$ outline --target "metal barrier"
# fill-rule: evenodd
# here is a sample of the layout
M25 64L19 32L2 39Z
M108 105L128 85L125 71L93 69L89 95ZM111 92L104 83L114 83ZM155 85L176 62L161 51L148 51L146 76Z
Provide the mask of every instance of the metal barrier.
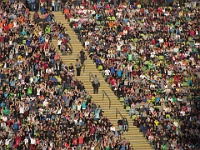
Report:
M118 109L117 107L116 110L116 120L118 115L118 113L123 120L123 116Z
M111 106L111 102L110 98L105 91L106 90L102 90L102 95L103 93L102 100L104 99L104 95L105 96L108 98L109 102L109 110Z
M94 76L90 71L89 73L89 81L91 81L94 77Z

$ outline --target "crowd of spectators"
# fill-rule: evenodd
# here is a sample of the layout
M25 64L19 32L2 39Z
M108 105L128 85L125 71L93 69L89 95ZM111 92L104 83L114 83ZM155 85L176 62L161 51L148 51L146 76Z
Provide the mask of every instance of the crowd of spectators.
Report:
M122 3L100 1L91 5L84 2L79 7L69 6L67 5L64 10L65 17L69 21L71 26L77 34L82 44L89 55L103 75L113 91L118 97L120 101L124 103L124 107L129 113L134 125L138 126L144 135L156 149L160 149L164 150L169 149L200 149L200 96L200 32L200 5L199 1L189 0L181 5L177 1L170 5L164 5L158 6L155 1L149 5L146 4L142 5L138 2L130 4Z
M54 21L52 12L47 9L40 16L36 11L32 17L29 11L23 3L13 1L11 2L1 2L0 5L0 149L5 150L17 149L20 150L61 150L88 149L92 150L98 145L99 141L102 141L100 145L104 149L121 149L126 150L130 149L129 145L127 141L119 138L119 134L112 125L108 118L102 115L102 108L91 101L92 97L85 89L83 84L75 78L73 65L67 66L63 63L51 42L54 37L58 36L65 40L68 36L63 25ZM40 19L42 19L42 25Z
M21 0L21 2L23 2L30 11L37 11L43 9L41 10L47 9L51 9L53 11L58 11L63 10L63 7L66 2L71 3L73 3L72 1L62 0ZM81 0L76 0L73 2L77 4L81 3L76 1L80 1ZM12 0L11 1L12 3Z

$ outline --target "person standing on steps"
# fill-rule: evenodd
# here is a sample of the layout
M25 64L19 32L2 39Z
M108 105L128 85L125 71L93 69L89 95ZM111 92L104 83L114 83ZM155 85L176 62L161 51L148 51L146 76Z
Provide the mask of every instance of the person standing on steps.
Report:
M126 132L128 132L128 121L126 117L124 115L123 120L123 130Z
M76 65L75 63L76 68L76 72L77 76L80 76L81 68L81 64L79 60L77 58L76 61Z
M121 116L120 118L117 122L118 124L118 128L119 138L121 138L121 136L123 133L123 118Z
M40 4L39 0L35 0L35 11L38 11L39 9L39 2Z
M80 55L81 65L84 65L84 62L86 58L85 51L84 53L83 48L80 52Z
M94 79L93 77L93 82L92 82L94 94L98 94L98 90L100 86L100 83L97 77L97 75L95 75Z

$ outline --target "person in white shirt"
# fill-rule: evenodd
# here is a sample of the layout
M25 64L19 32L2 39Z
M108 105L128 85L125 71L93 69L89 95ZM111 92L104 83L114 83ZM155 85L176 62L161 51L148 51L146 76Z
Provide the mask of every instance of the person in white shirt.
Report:
M2 122L0 125L0 127L4 129L6 126L7 126L5 122Z
M22 102L20 102L19 105L20 114L24 114L25 110L24 103Z
M109 69L107 68L104 72L105 78L105 80L106 82L111 73Z
M36 139L34 137L30 137L30 148L31 150L36 149Z
M61 38L59 38L57 42L58 42L58 48L60 51L60 49L62 42Z
M8 118L5 116L4 115L1 119L5 122L7 122Z
M32 75L30 78L30 83L33 83L34 80Z
M27 136L24 140L25 145L29 144L28 143L28 139Z
M74 121L75 125L78 125L78 118L75 118Z
M88 47L90 43L88 39L86 42L85 40L85 47Z
M62 112L62 106L57 110L57 114L60 115Z
M21 80L22 78L22 73L20 71L18 75L18 80Z
M155 58L155 51L152 51L150 54L151 59Z
M141 79L145 79L147 77L143 74L141 74L140 77Z
M46 71L47 74L51 74L52 73L52 69L51 68L47 68Z
M49 103L47 99L45 99L44 103L43 101L43 106L46 107L47 107Z
M6 139L5 141L5 145L9 145L9 144L12 139Z
M110 128L111 131L116 131L115 127L112 125Z

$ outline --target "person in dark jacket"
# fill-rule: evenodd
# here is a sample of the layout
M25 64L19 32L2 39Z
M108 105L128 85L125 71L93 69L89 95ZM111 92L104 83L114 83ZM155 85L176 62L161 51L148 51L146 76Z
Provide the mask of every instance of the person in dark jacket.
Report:
M128 121L126 117L124 115L123 120L123 130L126 132L128 132Z
M77 58L76 61L76 65L75 63L76 68L76 72L77 76L80 76L81 70L81 64L79 60Z

